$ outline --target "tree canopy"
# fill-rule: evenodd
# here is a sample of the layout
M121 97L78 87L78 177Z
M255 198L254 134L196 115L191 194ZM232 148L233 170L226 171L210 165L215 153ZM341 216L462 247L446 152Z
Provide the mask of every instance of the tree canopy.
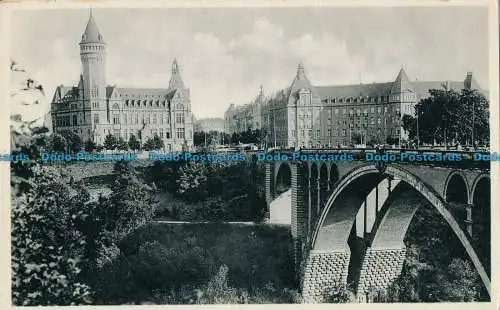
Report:
M431 144L435 142L439 144L454 142L464 145L472 143L472 134L474 131L474 141L484 144L489 142L489 105L488 101L482 93L477 90L464 89L460 92L453 90L430 90L430 97L421 100L415 107L416 116L418 116L418 126L417 124L417 118L409 115L404 115L402 120L404 129L409 133L409 139L416 140L418 127L418 135L421 142Z

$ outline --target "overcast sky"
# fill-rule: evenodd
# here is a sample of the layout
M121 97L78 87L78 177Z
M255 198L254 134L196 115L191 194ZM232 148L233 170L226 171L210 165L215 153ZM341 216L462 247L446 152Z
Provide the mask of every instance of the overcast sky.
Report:
M197 117L221 117L230 103L244 104L256 96L261 83L267 93L289 86L294 77L298 62L302 61L311 82L317 85L382 82L394 80L402 64L411 80L463 80L467 71L472 71L476 79L483 88L488 88L488 42L486 9L466 7L446 8L322 8L226 9L93 9L93 15L107 45L107 83L123 87L168 87L173 57L178 58L184 83L191 89L192 110ZM87 22L89 13L88 9L60 9L56 10L25 10L15 12L12 17L13 29L11 56L45 87L50 101L56 85L76 85L81 69L78 44Z

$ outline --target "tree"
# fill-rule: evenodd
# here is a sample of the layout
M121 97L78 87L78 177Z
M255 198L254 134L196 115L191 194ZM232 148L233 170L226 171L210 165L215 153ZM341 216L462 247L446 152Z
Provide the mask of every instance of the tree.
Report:
M80 199L76 200L71 197L69 188L62 180L58 172L54 168L37 166L32 169L33 177L24 181L29 186L12 188L17 195L12 204L12 256L12 296L14 304L27 306L42 305L65 305L86 304L90 302L90 288L85 284L81 282L80 274L85 255L81 248L86 246L85 236L76 227L75 223L87 214L80 213L75 214L71 211L76 202L87 203Z
M156 133L153 138L153 144L156 150L162 149L164 147L164 143L162 139L161 139Z
M131 135L128 142L128 145L131 150L140 150L140 143L137 139L135 135Z
M84 148L86 152L91 152L97 149L97 145L91 140L90 139L86 141L85 140Z
M53 133L48 139L47 144L47 151L58 152L66 152L68 147L68 143L67 141L61 134L57 133Z
M70 151L77 152L81 150L83 146L83 142L79 135L74 132L70 130L64 130L59 133L66 139L68 150Z
M164 144L162 140L155 134L153 137L149 137L145 143L144 144L143 149L151 151L152 150L158 150L164 147Z
M104 148L107 150L114 150L116 149L118 145L118 141L116 137L110 134L108 134L105 138L104 144Z
M126 142L120 137L117 142L117 144L116 144L118 149L120 150L127 151L128 149L128 143Z
M116 244L133 231L139 227L151 221L156 211L158 203L154 195L155 189L142 183L135 174L128 173L118 176L112 187L112 192L109 198L106 202L108 212L106 216L108 219L106 229L109 233L109 237Z
M209 172L205 164L206 163L193 162L189 162L183 166L179 169L178 182L177 180L178 188L178 194L190 201L197 201L205 199L208 195L208 176Z

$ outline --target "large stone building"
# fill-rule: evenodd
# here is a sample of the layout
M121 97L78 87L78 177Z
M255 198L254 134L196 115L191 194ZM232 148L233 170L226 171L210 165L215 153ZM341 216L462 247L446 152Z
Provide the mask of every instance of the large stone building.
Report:
M223 132L224 130L224 119L220 118L204 118L200 119L195 120L195 132L203 132L201 131L208 132L212 131Z
M405 114L414 115L414 107L422 98L429 97L429 89L449 89L460 90L464 88L480 89L471 72L467 73L464 81L411 81L402 67L394 81L378 83L331 86L313 86L306 76L303 65L299 63L296 75L290 87L278 94L270 100L259 105L260 114L253 120L251 114L247 112L252 104L235 108L231 106L226 114L232 111L231 118L226 117L226 126L237 131L240 127L232 125L228 120L234 119L239 120L243 118L247 124L259 123L267 132L267 141L268 146L309 148L346 146L360 144L375 143L385 143L398 144L406 139L406 134L402 128L401 118Z
M193 145L193 120L190 101L190 91L184 86L177 61L174 59L172 66L172 74L167 88L152 89L136 88L122 88L107 85L105 73L106 59L106 45L91 13L80 43L80 54L83 70L79 80L78 86L57 86L51 105L51 111L52 123L54 131L70 130L76 133L85 141L89 139L99 144L103 143L106 135L110 134L128 141L132 134L143 143L150 137L157 135L163 140L167 151L177 151Z
M264 121L265 107L266 99L263 93L263 87L261 87L259 94L251 103L240 106L230 105L224 116L224 131L229 134L243 132L249 130L254 130L263 128L265 126Z

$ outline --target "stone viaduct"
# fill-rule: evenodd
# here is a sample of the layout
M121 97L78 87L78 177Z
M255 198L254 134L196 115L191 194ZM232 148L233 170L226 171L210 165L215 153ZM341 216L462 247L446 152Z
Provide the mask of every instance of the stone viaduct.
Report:
M330 291L339 285L353 284L358 297L374 291L385 290L401 273L406 253L404 237L416 212L421 205L433 206L453 231L473 263L486 289L490 293L489 253L481 256L474 238L474 223L482 220L489 225L490 199L490 163L472 161L471 154L462 154L462 160L454 163L442 162L429 163L393 162L366 162L363 151L351 161L311 161L278 159L266 160L265 192L268 203L284 190L291 189L291 232L294 242L294 257L304 302L323 302ZM362 226L362 246L357 248L353 237L358 226ZM267 155L285 155L292 159L292 152L276 151ZM332 154L340 151L331 150L325 151L299 151L305 154L319 152ZM371 207L373 220L369 228L368 215ZM491 241L488 227L486 245ZM373 198L370 203L366 202L369 196Z

